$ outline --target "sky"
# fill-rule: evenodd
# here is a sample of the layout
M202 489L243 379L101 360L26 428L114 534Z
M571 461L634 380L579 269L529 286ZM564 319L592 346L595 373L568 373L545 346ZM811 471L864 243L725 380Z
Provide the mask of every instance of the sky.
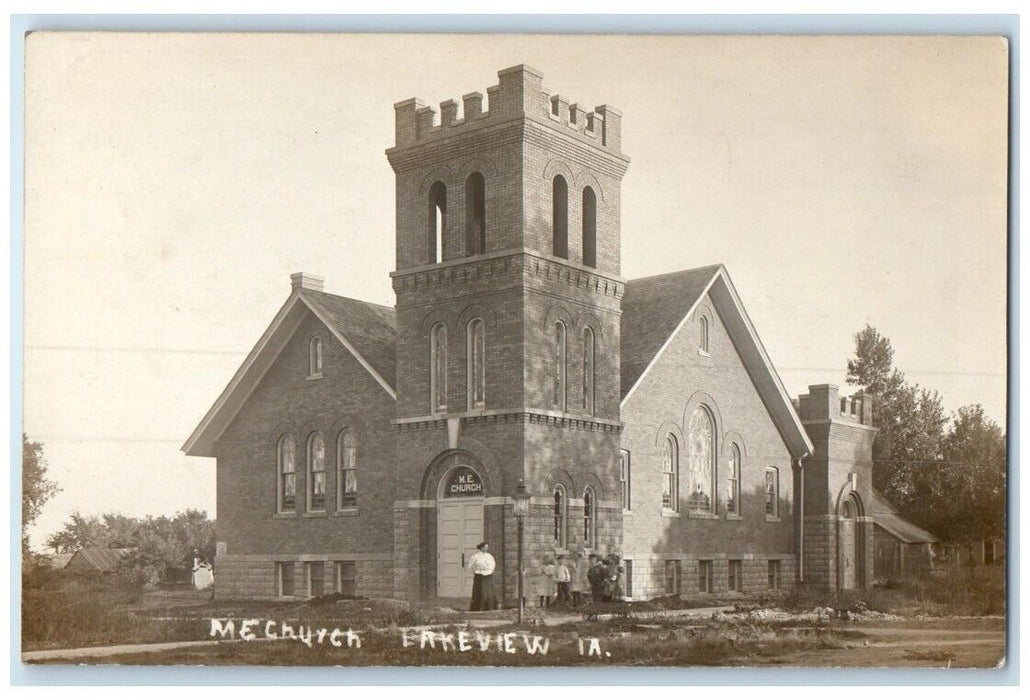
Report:
M158 515L196 507L215 515L215 460L187 457L179 450L286 299L292 271L323 275L329 292L382 304L395 302L388 274L394 267L394 181L383 151L393 144L393 103L416 96L431 105L497 84L496 71L523 62L543 71L545 88L584 105L611 104L623 112L623 151L633 159L622 186L622 276L632 278L723 262L791 396L818 382L843 385L856 331L869 322L893 341L896 364L911 381L941 392L947 412L977 402L1000 424L1006 419L1007 44L992 37L790 37L107 34L31 33L26 56L24 423L29 438L43 442L50 477L62 487L30 532L37 547L74 512Z

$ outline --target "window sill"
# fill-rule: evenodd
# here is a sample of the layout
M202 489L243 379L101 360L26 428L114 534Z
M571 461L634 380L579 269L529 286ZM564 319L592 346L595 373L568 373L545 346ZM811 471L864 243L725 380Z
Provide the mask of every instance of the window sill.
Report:
M725 519L729 521L740 521L744 518L739 514L726 513Z
M781 522L781 518L777 516L773 516L767 515L765 517L765 521L768 522Z
M622 511L623 516L632 515L633 515L633 511L630 509L623 508Z
M663 507L662 512L662 517L676 518L681 517L680 512L670 509Z
M358 514L358 509L356 506L337 510L332 514L335 516L353 516Z
M689 512L688 517L693 519L710 520L718 520L719 516L716 514L708 512Z
M326 517L327 513L325 510L311 510L303 513L300 517L305 518L313 518Z
M296 512L292 511L287 511L285 512L278 512L274 513L272 517L276 519L289 519L298 517Z
M317 374L312 374L307 376L306 379L309 381L315 380L319 380L323 378L323 374L321 373L315 373Z
M697 352L699 356L706 357L711 357L710 353L707 351L703 350L699 348Z

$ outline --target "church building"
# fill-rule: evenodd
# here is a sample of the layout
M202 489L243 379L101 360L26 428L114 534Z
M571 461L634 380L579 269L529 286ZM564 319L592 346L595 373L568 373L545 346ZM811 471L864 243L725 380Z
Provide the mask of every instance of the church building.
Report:
M726 268L718 264L630 281L620 275L620 187L631 160L622 150L622 113L609 105L586 109L544 89L540 72L523 64L498 72L498 85L462 96L462 116L454 99L433 110L414 98L395 104L395 144L385 152L396 177L396 307L386 307L327 293L320 276L294 273L289 296L243 364L183 447L186 454L217 459L217 545L215 594L221 598L306 597L332 592L415 600L469 596L472 580L463 566L479 541L487 540L497 561L495 592L509 605L516 599L516 526L511 497L522 482L532 495L525 528L526 569L537 572L545 558L572 551L618 554L624 560L626 596L640 600L669 594L754 593L805 582L828 588L868 587L874 579L871 402L867 397L839 397L835 386L818 384L792 402L758 337Z

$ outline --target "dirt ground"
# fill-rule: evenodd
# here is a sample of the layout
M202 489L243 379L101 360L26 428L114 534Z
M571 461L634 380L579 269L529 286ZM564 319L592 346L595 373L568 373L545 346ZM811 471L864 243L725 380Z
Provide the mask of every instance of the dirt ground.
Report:
M869 626L859 623L848 625L847 629L866 637L839 649L800 650L773 657L749 657L745 665L791 667L852 667L959 668L999 668L1004 661L1006 648L1004 619L999 618L945 618L931 621L903 620Z
M1005 659L1004 619L998 618L933 618L803 624L724 621L717 623L669 619L658 624L565 623L552 631L536 629L529 633L550 635L553 644L549 655L461 654L439 649L401 649L396 630L366 641L363 650L334 649L326 645L309 648L296 641L283 640L261 643L225 642L177 647L170 645L117 649L117 653L92 655L86 649L72 657L26 659L33 663L157 665L337 665L341 666L414 665L563 666L570 665L655 666L834 667L995 668ZM603 651L603 659L576 653L576 641L597 634ZM488 630L492 635L511 626ZM613 626L626 629L602 631Z

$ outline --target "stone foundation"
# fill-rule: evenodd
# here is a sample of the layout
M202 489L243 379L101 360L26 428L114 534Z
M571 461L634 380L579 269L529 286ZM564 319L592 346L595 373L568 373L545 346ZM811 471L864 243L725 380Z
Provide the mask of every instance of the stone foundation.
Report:
M221 555L216 557L214 568L215 574L214 593L215 599L276 599L280 598L301 599L309 597L308 562L322 562L322 593L334 593L337 589L335 562L342 561L354 562L355 580L355 594L364 597L391 597L393 593L394 571L392 557L385 559L379 555L345 554L327 555L306 554L292 556L270 555ZM278 587L277 562L293 562L293 596L280 596Z

